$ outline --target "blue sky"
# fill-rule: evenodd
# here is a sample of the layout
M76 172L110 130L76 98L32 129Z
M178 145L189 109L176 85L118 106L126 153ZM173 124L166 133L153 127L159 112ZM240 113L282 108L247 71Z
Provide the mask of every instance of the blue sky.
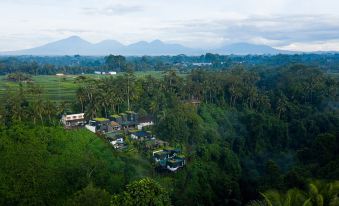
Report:
M79 36L91 42L98 42L105 39L114 39L126 44L142 40L150 41L156 39L160 39L166 42L177 43L196 48L213 48L236 42L245 42L269 45L278 48L293 50L313 51L320 50L339 50L339 1L330 0L242 0L97 0L0 0L0 51L14 50L28 48L75 35Z

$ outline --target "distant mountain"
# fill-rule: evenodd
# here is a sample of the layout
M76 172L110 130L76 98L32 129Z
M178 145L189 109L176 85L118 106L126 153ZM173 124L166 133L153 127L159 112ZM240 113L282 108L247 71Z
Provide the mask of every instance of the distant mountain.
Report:
M76 36L71 36L71 37L44 45L42 46L30 49L23 50L10 52L6 52L3 54L14 55L69 55L78 54L82 53L91 49L92 44Z
M226 54L245 55L250 54L255 55L259 55L268 54L272 55L277 54L282 54L293 53L289 51L279 50L266 45L260 45L245 43L234 43L236 44L227 45L214 51L215 53L222 54Z
M71 37L34 48L16 51L4 52L0 53L2 55L39 55L43 56L62 55L74 55L78 54L83 55L94 55L98 56L112 54L118 54L130 56L134 55L138 56L145 55L171 55L186 54L190 55L197 54L202 54L198 51L190 48L188 48L178 44L168 44L158 40L153 41L148 43L149 42L142 41L126 46L117 41L111 40L105 40L99 43L93 44L84 40L77 36L71 36Z
M144 41L139 42L129 45L123 50L122 49L122 54L129 55L146 55L144 54L151 55L168 55L189 54L201 54L199 51L189 48L183 46L178 44L166 44L159 40L155 40L149 43Z
M93 53L102 54L107 54L116 52L121 49L124 48L124 45L117 41L113 40L105 40L95 44L93 44L91 49L95 50L93 52Z
M275 54L282 53L286 54L292 52L280 50L264 45L258 45L246 43L239 43L228 45L218 49L210 50L194 49L183 46L179 44L171 44L165 43L159 40L155 40L151 42L141 41L126 46L115 40L106 40L94 44L84 40L77 36L71 36L71 37L44 45L39 47L17 51L5 52L0 53L2 55L38 55L42 56L65 55L85 55L102 56L110 54L119 54L127 56L135 56L150 55L154 56L159 55L177 55L181 54L192 55L200 55L209 52L211 53L226 54L245 55L250 54Z

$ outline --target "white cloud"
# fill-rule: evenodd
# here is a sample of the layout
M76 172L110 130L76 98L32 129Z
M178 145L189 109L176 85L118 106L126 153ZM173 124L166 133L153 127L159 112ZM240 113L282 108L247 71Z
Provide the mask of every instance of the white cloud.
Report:
M339 39L335 40L333 40L325 42L321 42L303 43L293 43L285 46L279 47L276 48L280 49L294 51L303 51L307 52L316 51L338 51L339 45Z

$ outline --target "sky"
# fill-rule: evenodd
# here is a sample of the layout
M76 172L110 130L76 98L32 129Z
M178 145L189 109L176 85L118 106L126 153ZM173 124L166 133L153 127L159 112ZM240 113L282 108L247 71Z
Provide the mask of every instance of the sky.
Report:
M299 51L339 50L339 1L334 0L203 0L0 0L0 51L9 51L30 48L75 35L94 43L109 39L120 41L125 45L139 41L151 41L157 39L171 43L177 43L194 48L215 48L232 43L243 42L268 45L280 49Z

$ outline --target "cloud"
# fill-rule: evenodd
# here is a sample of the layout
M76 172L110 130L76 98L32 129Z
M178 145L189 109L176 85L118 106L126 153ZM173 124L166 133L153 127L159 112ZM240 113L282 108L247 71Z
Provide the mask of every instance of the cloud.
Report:
M136 5L128 5L116 4L118 5L113 5L101 8L83 8L84 13L86 14L97 15L105 15L109 16L130 14L131 13L139 12L143 10L143 7Z
M84 33L90 33L94 31L87 29L83 29L67 28L58 28L56 29L50 29L40 30L43 32L49 32L55 34L67 34L72 33L76 34L81 33L79 34Z
M334 17L322 16L294 16L259 18L257 17L249 18L239 23L230 26L224 31L229 35L233 31L231 35L235 37L238 36L247 38L260 37L270 40L280 42L283 44L294 42L311 42L323 40L323 41L337 39L339 36L337 35L339 31L339 19Z
M339 40L332 40L330 41L326 41L307 43L293 43L285 46L279 47L277 47L278 49L294 51L303 51L307 52L316 51L338 51L339 45Z
M190 37L196 40L200 38L200 44L210 38L214 38L216 42L223 42L224 44L238 42L247 42L265 44L272 46L284 46L296 43L308 43L326 41L330 41L339 39L339 18L337 17L322 15L315 16L305 15L295 15L291 16L252 16L241 19L227 19L179 21L170 23L168 27L152 28L155 30L162 30L163 33L178 33L184 36Z

